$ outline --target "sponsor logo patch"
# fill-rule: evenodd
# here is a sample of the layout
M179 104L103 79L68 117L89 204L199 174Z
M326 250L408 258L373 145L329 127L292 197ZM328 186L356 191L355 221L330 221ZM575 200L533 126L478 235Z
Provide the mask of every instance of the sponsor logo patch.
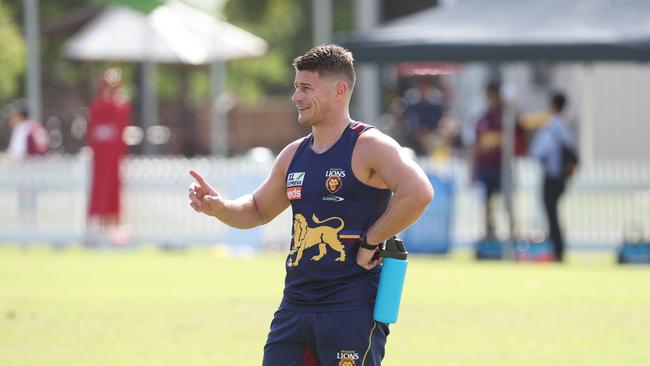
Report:
M303 183L305 175L305 172L293 172L288 174L287 181L287 187L303 186Z
M339 202L344 201L344 198L339 196L333 195L322 196L322 200L325 201Z
M301 191L302 187L290 187L288 188L287 189L287 196L289 200L299 200L302 198L301 193Z

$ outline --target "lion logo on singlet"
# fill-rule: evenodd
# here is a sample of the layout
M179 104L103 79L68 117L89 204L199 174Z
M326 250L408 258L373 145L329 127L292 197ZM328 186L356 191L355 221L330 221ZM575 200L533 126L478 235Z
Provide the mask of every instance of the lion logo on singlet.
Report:
M318 254L311 257L311 261L320 261L327 252L327 246L339 253L339 257L334 261L344 262L346 257L344 247L342 243L339 239L339 233L343 228L345 224L342 218L338 217L331 217L321 221L315 215L312 215L312 221L317 224L323 224L329 221L338 220L341 224L337 227L333 227L325 225L309 227L306 218L301 214L295 214L293 222L293 230L294 228L293 243L289 255L297 254L294 261L289 260L287 266L294 267L298 266L305 250L317 245L319 250Z
M336 176L331 176L327 178L326 183L326 187L329 192L333 194L340 190L342 186L342 180L340 177Z
M350 358L344 358L339 362L339 366L356 366L356 361Z

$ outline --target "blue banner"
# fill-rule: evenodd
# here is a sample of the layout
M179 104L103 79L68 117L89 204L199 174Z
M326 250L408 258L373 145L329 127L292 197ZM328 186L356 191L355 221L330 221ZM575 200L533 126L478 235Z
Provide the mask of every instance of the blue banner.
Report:
M400 236L404 241L408 251L415 253L425 253L444 254L450 250L453 207L454 190L454 186L452 177L442 177L432 174L427 174L434 190L434 199L417 222L403 232Z

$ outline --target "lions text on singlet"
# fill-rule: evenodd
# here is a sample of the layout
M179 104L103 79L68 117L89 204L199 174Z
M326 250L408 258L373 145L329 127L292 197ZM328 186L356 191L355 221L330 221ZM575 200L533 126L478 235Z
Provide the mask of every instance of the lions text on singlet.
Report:
M291 202L293 222L292 229L292 241L286 263L285 286L281 308L294 311L327 311L348 310L373 306L380 268L367 270L357 265L356 256L360 237L385 211L391 194L390 190L371 187L359 181L352 172L351 158L358 137L371 126L353 121L345 130L337 142L324 153L318 154L312 150L313 136L309 134L300 144L288 168L286 179L287 196Z

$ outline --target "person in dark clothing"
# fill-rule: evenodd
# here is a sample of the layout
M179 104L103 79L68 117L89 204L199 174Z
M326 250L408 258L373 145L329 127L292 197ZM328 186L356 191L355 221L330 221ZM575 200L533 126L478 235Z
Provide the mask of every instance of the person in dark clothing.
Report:
M423 212L433 197L433 190L424 172L403 154L399 145L391 138L368 125L352 120L349 114L349 104L355 80L352 54L338 45L317 46L294 60L295 75L293 101L298 111L298 124L311 127L312 133L288 145L278 156L268 178L251 194L232 200L223 198L194 169L189 173L198 181L189 188L190 205L196 211L216 218L227 225L239 228L250 228L267 223L291 205L293 215L292 236L285 265L286 274L283 298L272 322L264 352L263 366L288 365L381 365L389 326L373 321L372 312L377 289L380 259L374 257L381 243L410 226Z
M550 100L550 109L551 117L545 126L537 132L530 147L529 154L541 162L544 174L543 183L543 197L545 212L548 224L549 236L553 244L555 260L560 262L564 260L565 243L561 227L559 222L558 207L559 202L565 190L567 179L563 162L562 151L564 146L576 151L576 141L564 118L561 116L566 104L566 97L561 93L555 93Z
M404 111L404 115L409 143L418 155L428 155L432 151L431 141L431 137L438 133L439 125L444 114L444 110L442 93L439 89L435 87L432 81L428 79L419 79L417 89L411 89L413 96L406 98L407 103Z

